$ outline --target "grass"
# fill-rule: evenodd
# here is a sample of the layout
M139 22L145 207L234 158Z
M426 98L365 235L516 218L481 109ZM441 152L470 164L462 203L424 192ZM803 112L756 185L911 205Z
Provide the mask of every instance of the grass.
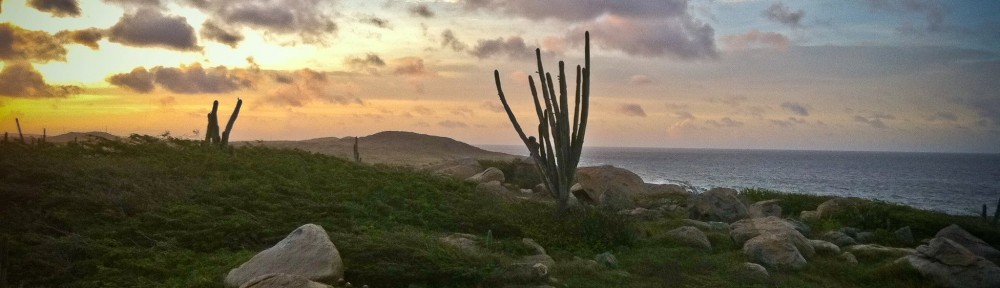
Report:
M504 285L496 276L505 266L531 250L520 242L521 237L534 238L560 263L550 270L562 287L928 287L932 285L910 268L893 265L894 256L859 254L860 265L847 266L832 256L816 256L803 271L772 271L770 279L754 279L738 267L746 259L725 233L708 232L713 252L686 247L657 236L682 225L681 219L669 218L640 222L594 209L576 208L556 217L552 204L474 192L475 185L398 167L361 165L342 159L299 151L250 146L222 150L190 141L136 135L125 140L46 145L0 144L0 236L9 243L9 285L29 287L221 287L224 273L275 243L304 222L324 226L344 259L347 281L379 287L492 287ZM1000 234L975 217L952 216L873 201L868 206L812 224L815 231L848 225L876 230L876 241L891 241L890 229L910 225L918 239L927 237L950 223L957 223L993 245L1000 243ZM789 194L751 188L741 193L751 200L780 199L787 215L813 209L827 197ZM473 234L491 240L484 253L473 256L443 244L437 239L454 232ZM603 268L573 257L588 259L607 250L619 258L620 269ZM504 171L512 183L535 185L528 174ZM869 221L884 218L891 222Z

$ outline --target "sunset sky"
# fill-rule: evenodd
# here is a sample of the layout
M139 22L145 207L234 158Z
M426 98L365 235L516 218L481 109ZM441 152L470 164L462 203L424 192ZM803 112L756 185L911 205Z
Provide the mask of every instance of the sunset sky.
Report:
M232 136L237 140L301 139L366 135L387 130L402 130L450 137L473 144L520 144L497 99L492 72L499 69L507 96L524 126L533 127L535 118L526 77L535 72L534 48L541 48L548 71L554 71L558 60L566 60L568 66L582 64L584 30L592 33L593 92L587 145L698 148L1000 152L1000 1L870 0L863 1L689 0L625 1L580 0L530 1L506 0L398 1L236 0L5 0L0 5L0 130L16 133L14 118L19 118L26 133L40 134L45 127L50 135L76 131L104 131L120 135L170 133L175 136L193 138L203 135L212 100L220 100L220 121L226 120L239 97L246 101Z

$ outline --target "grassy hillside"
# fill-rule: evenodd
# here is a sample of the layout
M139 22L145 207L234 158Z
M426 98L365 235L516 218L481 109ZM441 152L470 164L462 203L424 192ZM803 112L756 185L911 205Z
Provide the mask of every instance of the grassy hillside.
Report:
M597 210L578 208L556 218L552 204L474 192L474 185L397 167L360 165L334 157L301 151L252 146L221 150L188 141L135 135L125 140L33 146L0 142L0 231L9 249L8 284L27 287L221 287L224 273L275 243L304 222L324 226L344 259L347 281L378 287L502 287L497 271L529 249L519 242L522 237L534 238L560 263L551 269L556 286L573 287L929 287L933 285L910 268L891 264L896 255L858 255L862 264L850 266L831 256L816 256L803 271L772 271L771 279L755 279L738 268L746 259L725 233L707 232L715 250L708 252L682 246L661 237L664 231L683 225L677 217L637 222ZM897 218L883 228L912 224L919 239L954 221L973 226L970 230L996 246L1000 233L970 217L958 217L920 211L879 208L882 214L863 214L813 223L815 230L834 229L847 222L880 215ZM815 208L825 198L748 189L743 194L750 199L783 198L787 213ZM456 232L475 234L491 240L483 255L469 255L441 243L438 238ZM620 269L597 268L573 257L588 259L604 251L612 251L619 259ZM881 202L872 207L896 207Z

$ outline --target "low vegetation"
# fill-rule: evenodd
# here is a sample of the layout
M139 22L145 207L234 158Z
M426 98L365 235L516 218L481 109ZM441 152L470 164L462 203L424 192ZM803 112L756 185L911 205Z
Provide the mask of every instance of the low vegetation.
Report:
M535 238L559 263L549 271L562 287L927 287L933 285L910 268L892 264L895 257L880 255L859 255L860 265L847 265L833 256L816 256L803 271L772 271L769 279L753 278L738 267L746 259L725 233L708 232L713 252L684 247L658 236L683 224L680 219L668 217L650 221L634 221L612 213L578 207L556 217L554 203L518 200L474 191L474 185L404 168L376 165L360 165L352 161L300 151L248 146L221 150L192 141L136 135L121 141L98 140L60 145L0 142L0 235L7 244L7 285L30 287L221 287L224 273L271 245L305 222L324 226L344 259L347 281L372 287L501 287L496 271L529 249L520 242L521 237ZM814 232L848 226L888 230L909 224L918 240L949 224L957 223L993 245L1000 243L1000 233L977 217L952 216L873 201L868 208L813 223ZM743 191L744 197L754 200L780 198L788 216L814 208L826 198L753 189ZM489 240L482 255L468 255L437 240L453 232L473 234ZM620 260L618 270L595 266L583 261L608 250ZM895 244L881 237L882 244Z

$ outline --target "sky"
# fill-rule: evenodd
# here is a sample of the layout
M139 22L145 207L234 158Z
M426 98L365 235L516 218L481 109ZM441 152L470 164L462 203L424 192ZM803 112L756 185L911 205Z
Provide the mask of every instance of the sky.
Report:
M25 133L54 135L68 132L103 131L119 135L170 133L173 137L202 138L213 100L219 100L220 121L225 122L239 98L245 101L232 135L233 140L296 140L323 137L363 136L392 129L444 136L475 144L521 144L497 97L492 71L500 73L505 94L524 127L535 127L535 118L527 77L537 73L534 50L540 48L547 71L555 71L558 60L566 60L568 70L583 63L584 31L591 31L592 91L586 146L959 152L1000 153L1000 16L1000 1L874 0L785 1L765 0L668 0L644 1L562 0L539 1L499 0L407 1L237 0L7 0L0 2L0 130L16 134L15 117L20 120Z

